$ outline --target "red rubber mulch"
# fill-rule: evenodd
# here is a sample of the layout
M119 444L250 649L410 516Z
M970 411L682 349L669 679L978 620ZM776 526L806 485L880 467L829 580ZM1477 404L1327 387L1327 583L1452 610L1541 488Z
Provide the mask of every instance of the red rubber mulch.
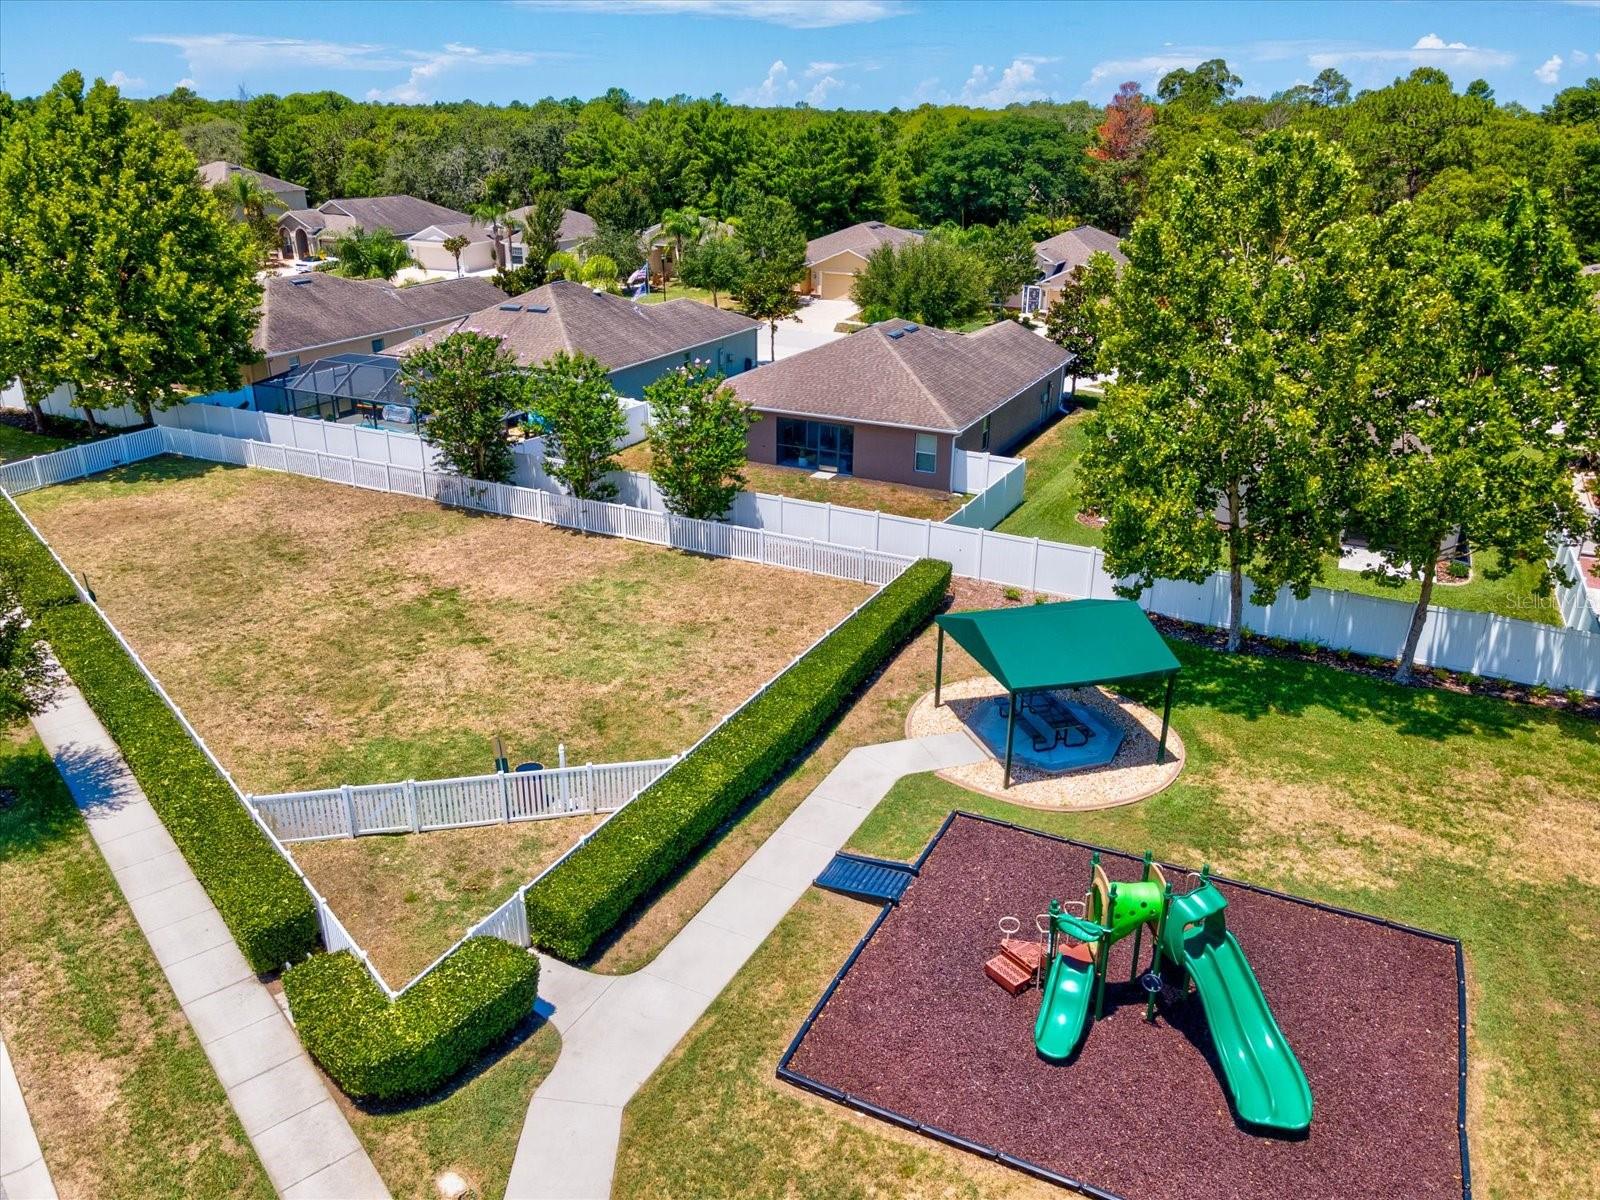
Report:
M1311 1084L1314 1106L1311 1131L1299 1141L1252 1134L1233 1119L1198 998L1169 995L1154 1025L1143 1022L1144 994L1128 980L1132 937L1112 953L1105 1019L1091 1025L1076 1058L1058 1066L1036 1055L1031 1035L1041 993L1034 987L1013 998L984 976L984 963L999 947L998 917L1016 915L1027 930L1052 897L1081 900L1089 876L1089 852L1053 838L958 815L929 855L921 875L863 948L788 1063L790 1070L873 1104L1131 1200L1282 1200L1460 1200L1462 1189L1457 1121L1459 1016L1454 945L1284 898L1219 884L1228 901L1227 918ZM1108 854L1101 860L1112 880L1138 878L1139 862ZM1140 953L1141 970L1151 955L1147 934Z

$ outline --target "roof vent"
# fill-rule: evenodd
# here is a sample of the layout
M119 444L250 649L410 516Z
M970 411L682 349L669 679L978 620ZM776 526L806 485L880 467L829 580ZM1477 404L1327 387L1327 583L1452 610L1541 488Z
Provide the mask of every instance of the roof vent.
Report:
M314 281L309 277L302 278L293 278L290 280L291 286L307 286Z
M914 323L907 323L903 329L903 333L910 333L918 331L920 327Z
M891 339L898 340L904 336L906 330L902 329L887 331L887 336Z
M525 310L530 313L548 313L550 308L546 305L528 305Z
M522 311L522 306L514 303L507 303L498 305L499 311L515 312Z

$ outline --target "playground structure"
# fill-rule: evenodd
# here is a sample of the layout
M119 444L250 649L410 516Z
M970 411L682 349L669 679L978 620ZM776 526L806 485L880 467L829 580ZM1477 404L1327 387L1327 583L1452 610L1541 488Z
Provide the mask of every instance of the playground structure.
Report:
M1198 994L1236 1114L1247 1125L1288 1134L1303 1134L1310 1126L1313 1100L1304 1072L1280 1029L1240 944L1225 924L1226 899L1209 878L1209 867L1188 876L1198 882L1194 889L1177 895L1158 864L1146 852L1137 882L1110 882L1096 852L1091 859L1091 881L1078 917L1054 899L1039 924L1047 939L1043 955L1023 952L1013 937L1004 940L1000 957L1016 966L1035 961L1045 975L1034 1031L1035 1050L1046 1060L1062 1063L1073 1057L1090 1023L1103 1015L1110 947L1133 934L1131 982L1138 981L1146 995L1146 1019L1153 1021L1158 996L1169 986ZM1016 995L1018 974L991 960L985 971ZM1147 926L1151 932L1151 955L1147 969L1140 974L1141 943Z

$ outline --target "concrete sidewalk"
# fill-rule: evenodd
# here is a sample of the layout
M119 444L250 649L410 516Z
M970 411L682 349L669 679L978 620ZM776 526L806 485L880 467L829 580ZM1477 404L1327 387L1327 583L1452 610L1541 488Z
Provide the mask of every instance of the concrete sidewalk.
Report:
M0 1038L0 1200L56 1200L57 1193L42 1153L4 1041Z
M986 754L963 733L868 746L851 751L649 965L631 976L602 976L541 957L540 1006L562 1035L563 1046L555 1068L535 1094L521 1133L506 1200L608 1200L625 1104L679 1042L895 782L903 776L981 760Z
M270 991L254 975L219 914L139 786L115 744L75 687L63 687L52 707L34 719L35 728L57 766L227 1094L275 1190L290 1200L364 1200L389 1197L385 1186Z

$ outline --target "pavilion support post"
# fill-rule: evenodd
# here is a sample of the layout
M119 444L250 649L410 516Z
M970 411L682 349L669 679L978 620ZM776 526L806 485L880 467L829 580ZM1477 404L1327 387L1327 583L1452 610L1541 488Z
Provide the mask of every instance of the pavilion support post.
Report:
M1170 722L1170 714L1175 682L1175 674L1168 674L1166 684L1161 735L1156 764L1164 762L1166 754L1167 738Z
M937 635L936 652L936 675L935 698L935 708L939 707L941 703L942 671L945 633L943 627L939 626Z
M1008 790L1011 784L1011 775L1013 756L1014 733L1016 718L1017 694L1014 690L1007 693L1009 698L1003 788Z

